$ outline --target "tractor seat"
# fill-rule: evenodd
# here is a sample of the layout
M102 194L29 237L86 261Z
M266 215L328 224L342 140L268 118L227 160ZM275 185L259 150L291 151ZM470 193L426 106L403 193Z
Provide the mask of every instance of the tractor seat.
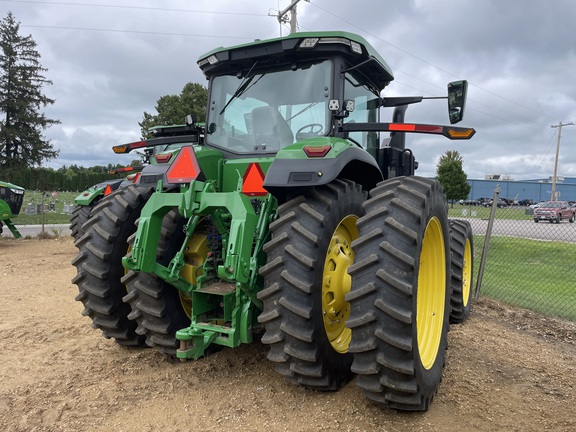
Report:
M293 143L294 139L293 133L289 125L276 108L269 106L264 106L252 109L252 128L254 137L255 145L264 149L271 151L276 151Z

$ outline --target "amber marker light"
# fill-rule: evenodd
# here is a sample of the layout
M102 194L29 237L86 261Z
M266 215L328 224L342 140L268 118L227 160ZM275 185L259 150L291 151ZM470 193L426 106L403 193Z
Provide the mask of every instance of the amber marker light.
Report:
M472 137L475 133L475 130L472 128L462 128L456 129L452 128L448 128L446 134L452 139L468 139Z
M113 151L118 154L128 153L132 150L140 148L147 147L148 145L147 141L143 140L143 141L134 142L126 144L121 145L113 146Z

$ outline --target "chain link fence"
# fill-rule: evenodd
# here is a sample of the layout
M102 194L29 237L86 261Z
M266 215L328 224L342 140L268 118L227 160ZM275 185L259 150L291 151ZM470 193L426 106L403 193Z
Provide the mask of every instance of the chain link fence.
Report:
M505 303L534 311L545 315L576 321L576 251L576 224L573 219L566 217L559 222L535 219L533 207L513 205L496 209L479 294ZM449 214L451 218L466 219L471 223L474 235L474 271L475 275L473 289L475 289L490 217L491 206L460 204L455 203L449 206Z

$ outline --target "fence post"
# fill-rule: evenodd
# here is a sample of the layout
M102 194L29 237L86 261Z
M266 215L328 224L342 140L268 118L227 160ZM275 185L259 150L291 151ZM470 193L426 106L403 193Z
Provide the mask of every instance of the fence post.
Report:
M476 285L474 295L474 299L477 300L480 294L480 292L483 276L488 250L494 220L500 193L500 185L497 185L494 191L492 204L486 233L484 243L483 250L478 273L476 281Z

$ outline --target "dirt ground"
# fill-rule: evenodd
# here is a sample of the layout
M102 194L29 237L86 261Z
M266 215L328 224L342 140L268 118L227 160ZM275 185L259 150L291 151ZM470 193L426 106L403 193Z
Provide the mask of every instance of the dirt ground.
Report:
M69 263L77 252L70 237L50 240L0 239L0 431L218 431L222 430L273 431L571 431L576 431L576 324L551 319L484 300L479 301L466 324L452 327L443 382L429 411L425 413L402 413L377 407L366 399L353 381L334 394L314 392L291 385L274 372L273 366L266 358L266 347L257 342L234 349L225 349L205 359L181 363L150 349L121 347L91 327L89 318L81 316L82 305L74 300L78 288L70 283L76 269Z

